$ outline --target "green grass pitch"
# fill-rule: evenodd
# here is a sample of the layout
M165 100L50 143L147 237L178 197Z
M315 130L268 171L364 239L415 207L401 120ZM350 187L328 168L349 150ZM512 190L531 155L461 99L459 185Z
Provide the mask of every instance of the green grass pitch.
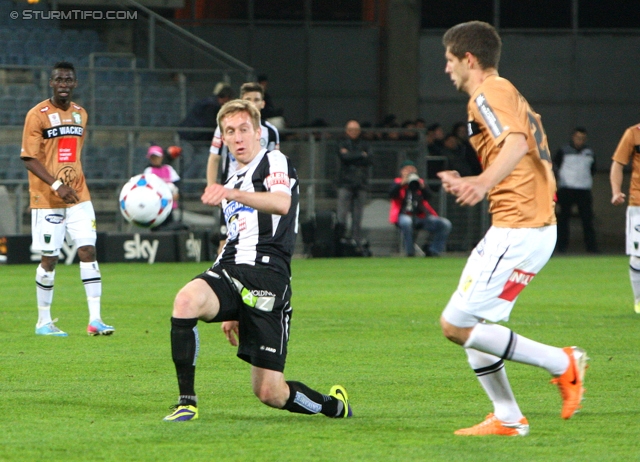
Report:
M170 352L169 323L173 298L177 290L208 264L102 264L104 321L117 327L112 337L87 337L87 307L77 265L57 267L53 313L69 338L35 337L35 265L0 267L1 410L0 460L78 460L381 461L433 460L452 461L627 461L640 459L640 315L634 314L626 256L591 257L554 257L521 295L507 325L519 334L557 346L578 345L586 349L591 359L585 382L587 391L582 411L567 422L560 418L561 397L544 370L513 363L506 365L513 389L532 430L527 438L455 437L453 430L478 423L492 410L462 351L442 337L437 319L455 287L466 258L410 259L391 258L294 260L292 337L285 375L326 393L336 382L348 388L355 416L349 421L291 414L263 406L251 393L249 366L235 357L235 349L225 342L218 325L200 324L201 346L196 379L201 418L195 422L169 423L161 421L177 398L177 386Z

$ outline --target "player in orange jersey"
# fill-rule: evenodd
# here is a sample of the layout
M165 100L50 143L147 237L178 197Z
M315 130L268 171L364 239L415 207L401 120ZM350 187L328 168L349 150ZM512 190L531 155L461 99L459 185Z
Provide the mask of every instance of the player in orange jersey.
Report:
M629 195L629 201L626 216L626 252L630 257L630 279L635 302L634 307L635 312L640 314L640 154L640 123L628 128L624 133L612 158L613 160L610 171L610 180L612 191L612 205L620 205L625 202L626 196L621 190L623 178L623 167L632 161L632 171Z
M441 316L442 333L450 340L464 347L470 364L494 406L493 412L480 424L454 432L459 435L489 435L526 436L529 431L528 421L522 414L511 390L504 367L504 359L545 368L554 378L563 398L562 417L568 419L579 409L583 391L583 378L587 358L584 350L574 347L558 348L542 344L519 335L496 322L507 321L518 295L544 266L553 252L556 241L556 221L553 198L556 187L546 137L540 118L510 82L497 74L502 42L495 29L485 22L472 21L452 27L444 35L446 66L445 70L458 90L469 95L468 112L469 139L481 160L483 171L479 176L461 177L457 171L444 171L439 173L445 191L454 195L461 206L473 206L488 196L493 225L470 255L457 287Z
M87 121L87 112L70 99L77 84L75 69L71 63L59 62L53 68L49 82L53 92L52 97L38 104L27 113L24 126L21 155L29 174L30 205L32 216L32 249L41 252L41 262L36 271L36 286L39 317L35 331L37 335L67 337L67 333L59 329L51 318L51 308L56 265L66 234L77 247L77 254L80 260L80 276L85 288L89 310L89 323L87 329L88 335L111 335L115 329L103 323L100 314L100 300L102 288L101 274L96 259L96 227L94 211L82 168L81 159Z

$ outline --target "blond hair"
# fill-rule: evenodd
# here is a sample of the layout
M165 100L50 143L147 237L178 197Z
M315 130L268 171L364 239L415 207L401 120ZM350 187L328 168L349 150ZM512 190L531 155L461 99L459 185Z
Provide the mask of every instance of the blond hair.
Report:
M217 117L217 123L223 133L222 122L224 118L234 115L241 112L246 112L250 117L252 121L252 124L255 130L259 129L261 124L260 119L260 112L252 102L246 100L236 99L224 104L219 111Z

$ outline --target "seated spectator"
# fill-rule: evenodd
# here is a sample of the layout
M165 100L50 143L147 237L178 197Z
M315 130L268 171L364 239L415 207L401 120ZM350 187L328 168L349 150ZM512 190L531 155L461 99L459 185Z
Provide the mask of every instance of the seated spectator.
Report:
M427 257L441 255L445 250L447 240L452 226L449 220L439 216L429 203L428 199L431 195L429 188L425 186L424 180L419 177L414 163L408 160L402 163L400 170L400 177L396 178L390 192L391 205L389 218L390 222L399 227L401 232L405 249L407 256L415 256L416 252L414 244L413 235L415 230L424 229L430 233L430 244L425 244L422 249Z

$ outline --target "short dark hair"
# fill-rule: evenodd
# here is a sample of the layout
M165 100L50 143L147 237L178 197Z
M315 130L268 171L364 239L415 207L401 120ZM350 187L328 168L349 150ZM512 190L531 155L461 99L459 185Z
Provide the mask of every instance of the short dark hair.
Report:
M579 127L574 128L573 133L574 135L577 131L578 132L586 135L587 133L587 129L581 126L577 126Z
M441 128L441 125L438 123L433 123L427 127L427 131L430 132L436 131L437 129Z
M258 83L256 82L248 82L243 84L242 84L240 88L240 97L241 97L245 94L251 92L259 92L261 95L263 99L264 97L264 90L262 86Z
M259 74L257 77L257 82L269 81L268 80L268 78L266 74Z
M56 70L60 69L64 69L69 70L73 72L75 77L76 72L73 64L69 62L65 61L60 61L56 63L55 63L52 69L51 74Z
M492 68L497 69L500 59L502 43L500 37L494 27L485 22L479 21L471 21L456 25L447 30L443 37L442 42L445 48L458 59L462 59L465 55L468 52L475 56L483 69Z

